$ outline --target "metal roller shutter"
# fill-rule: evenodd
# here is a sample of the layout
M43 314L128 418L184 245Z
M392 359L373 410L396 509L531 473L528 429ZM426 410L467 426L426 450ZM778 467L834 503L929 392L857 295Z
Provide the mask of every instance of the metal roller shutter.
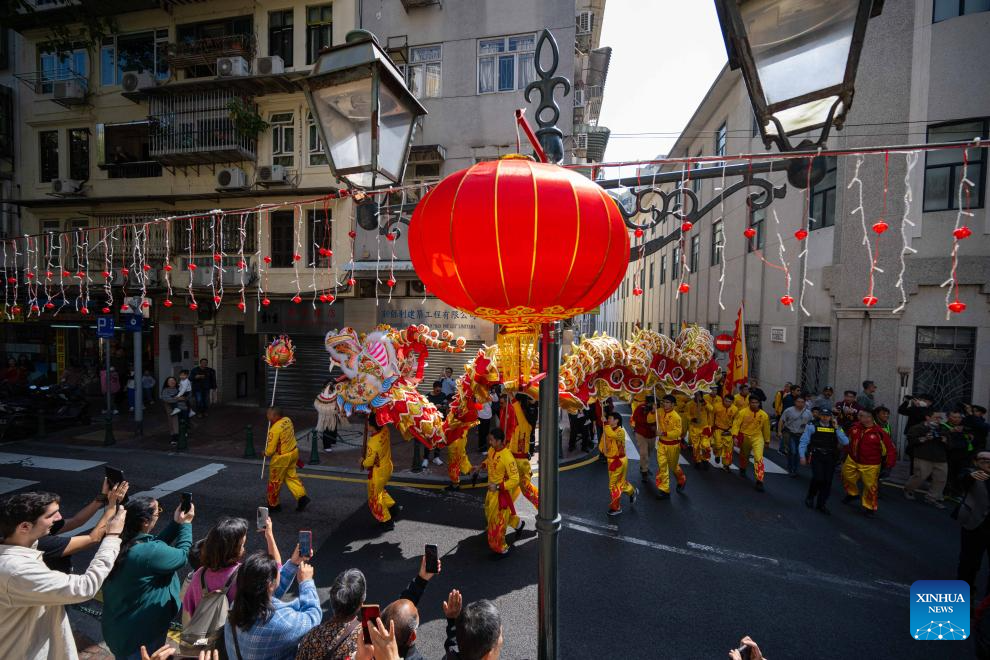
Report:
M420 384L419 391L426 393L431 390L433 381L441 379L445 368L450 367L453 371L454 379L458 378L464 373L463 366L475 358L478 350L484 346L484 342L479 340L467 341L464 352L453 354L438 350L430 351L424 371L424 377Z

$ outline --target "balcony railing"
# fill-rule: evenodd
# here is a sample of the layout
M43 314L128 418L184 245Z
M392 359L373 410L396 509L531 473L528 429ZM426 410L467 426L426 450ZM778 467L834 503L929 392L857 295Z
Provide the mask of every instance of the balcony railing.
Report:
M186 41L169 44L167 58L169 66L172 70L185 69L196 67L207 67L215 74L216 61L218 58L240 56L252 62L255 52L255 40L253 35L236 34L224 36L204 38L192 41Z
M151 97L149 106L151 122L150 156L164 165L189 165L253 161L256 157L256 139L237 130L230 117L228 106L233 99L241 97L228 90L219 89L178 96Z

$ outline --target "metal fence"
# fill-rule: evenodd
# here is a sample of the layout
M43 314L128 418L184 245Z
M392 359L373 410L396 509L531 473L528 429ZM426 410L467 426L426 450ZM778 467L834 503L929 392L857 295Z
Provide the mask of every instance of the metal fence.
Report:
M150 154L157 160L168 163L171 155L173 164L195 164L201 162L233 161L254 158L256 151L256 141L254 136L249 136L237 130L231 118L229 106L239 95L229 90L211 90L192 94L161 96L151 97L149 110L152 123L150 141Z

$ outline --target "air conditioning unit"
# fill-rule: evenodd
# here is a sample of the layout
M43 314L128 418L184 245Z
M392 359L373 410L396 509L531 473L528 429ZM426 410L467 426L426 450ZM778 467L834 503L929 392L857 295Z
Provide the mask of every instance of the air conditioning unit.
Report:
M236 265L225 265L221 277L223 284L227 286L241 286L239 285L249 286L255 282L257 278L257 272L252 268L242 271L237 269Z
M53 99L69 101L81 101L85 99L86 95L86 88L83 82L79 80L62 80L53 82Z
M220 170L217 175L217 190L242 190L247 188L247 177L244 171L238 167L231 167Z
M56 179L51 182L52 188L52 193L62 195L74 195L82 193L83 182L78 180L70 179Z
M255 61L255 72L260 75L267 75L284 73L284 62L281 56L275 55L276 56L258 57Z
M586 150L588 146L588 133L579 133L574 135L575 149L578 150Z
M287 178L288 172L282 165L266 165L258 168L257 173L257 183L264 185L270 185L283 184L287 183Z
M585 107L585 89L574 89L574 108L581 108Z
M123 72L121 87L124 92L135 92L141 89L155 86L156 82L154 75L149 71L136 72L136 71Z
M250 74L250 69L247 60L240 56L234 56L232 57L223 57L217 59L217 73L218 77L231 77L246 76Z
M576 34L580 35L592 33L594 28L595 16L594 12L590 11L585 11L580 13L576 17Z

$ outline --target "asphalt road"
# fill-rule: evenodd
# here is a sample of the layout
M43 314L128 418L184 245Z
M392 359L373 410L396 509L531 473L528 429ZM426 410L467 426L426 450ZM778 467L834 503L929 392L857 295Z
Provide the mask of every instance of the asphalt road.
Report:
M744 633L753 635L769 658L971 658L971 642L950 642L952 649L936 649L909 637L909 587L917 579L954 579L959 529L946 513L903 499L897 488L883 488L879 518L867 519L839 501L838 483L834 485L831 518L802 506L808 475L793 480L780 473L768 473L766 494L755 493L751 483L717 470L698 472L688 467L687 491L662 502L645 495L619 518L607 518L607 478L604 464L599 463L560 474L560 499L564 522L560 538L560 658L722 658ZM440 605L450 588L460 588L467 600L494 599L502 614L505 638L504 659L536 657L537 547L534 509L521 499L516 505L528 525L513 553L505 559L493 560L486 547L480 491L455 493L401 488L390 489L404 509L392 531L382 532L367 511L363 484L337 480L323 473L304 480L314 502L305 513L295 513L287 490L283 490L284 511L274 516L279 546L288 555L299 529L313 529L317 585L328 585L339 570L356 565L369 576L368 602L388 603L417 571L424 543L439 544L444 571L432 581L421 603L420 646L427 657L442 658L444 623ZM57 491L70 514L90 500L99 486L104 462L123 469L135 492L157 489L166 508L176 506L179 490L193 491L198 514L193 528L197 539L223 514L252 518L265 493L257 464L110 448L92 449L17 442L0 447L0 492L31 488ZM260 537L250 539L248 551L264 547ZM780 466L784 458L770 451L769 460ZM637 463L630 461L630 474L638 479Z

